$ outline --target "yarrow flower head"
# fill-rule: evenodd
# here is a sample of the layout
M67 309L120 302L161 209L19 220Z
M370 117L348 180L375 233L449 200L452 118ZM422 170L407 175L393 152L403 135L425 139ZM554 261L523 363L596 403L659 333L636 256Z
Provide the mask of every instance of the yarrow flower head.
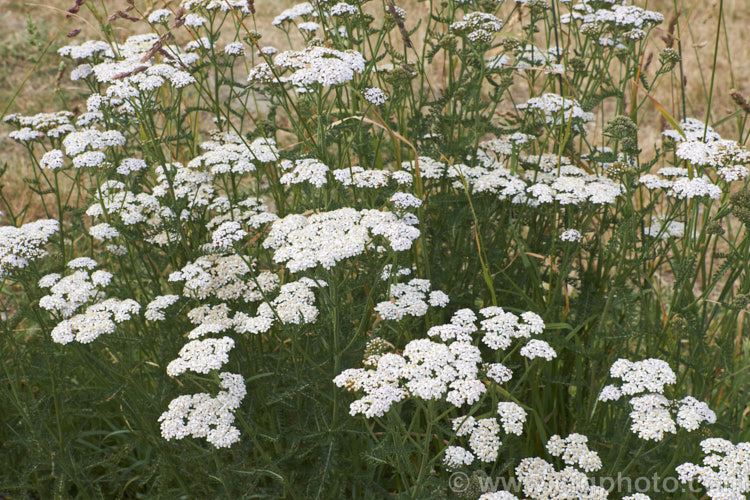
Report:
M388 211L368 210L358 211L352 208L343 208L336 210L307 216L294 214L274 222L268 235L263 243L263 247L274 249L274 262L284 262L291 272L298 272L320 265L328 269L344 259L356 256L364 253L372 236L382 235L394 251L408 250L420 233L416 226L416 217L407 215L400 217Z
M618 359L609 370L612 377L621 379L624 383L620 388L621 393L625 395L632 395L647 391L657 393L663 393L665 385L675 384L676 380L676 375L665 361L651 358L642 361L632 362L626 359Z
M597 453L588 448L588 437L580 434L574 433L563 439L558 435L553 435L547 443L547 449L551 455L561 457L564 463L568 465L574 465L587 472L597 471L602 467L602 463Z
M620 386L610 385L604 387L599 397L600 402L618 400L624 396L632 396L629 401L632 408L630 415L632 421L630 429L642 439L660 441L669 433L676 433L677 425L689 431L695 430L704 422L710 424L716 422L716 414L705 404L689 396L679 400L670 400L664 396L665 386L676 383L676 375L665 361L657 359L650 359L634 362L624 359L618 359L609 370L612 377L621 379L624 383ZM676 412L677 416L676 422L672 415Z
M684 136L678 130L672 129L666 130L662 132L663 136L668 138L675 142L681 142L686 141L691 142L695 141L710 142L721 140L720 135L711 126L707 126L702 122L694 118L686 118L685 120L681 120L679 124Z
M374 309L383 319L400 321L406 316L418 317L426 315L429 306L445 307L449 300L447 295L440 291L431 291L431 283L427 280L414 278L407 283L395 283L390 285L389 300L378 303Z
M523 486L523 491L530 499L539 500L551 498L588 499L605 499L609 496L606 489L592 484L587 475L572 466L568 466L560 471L556 470L553 465L541 458L536 457L523 459L514 471ZM553 450L557 450L557 443L553 442Z
M651 226L644 228L644 234L654 238L659 237L664 240L671 238L680 238L684 236L684 223L677 221L672 221L666 222L661 218L656 216L652 218Z
M228 362L228 353L235 345L234 341L229 337L226 336L220 339L210 338L203 340L194 340L188 343L180 350L178 358L170 362L167 368L167 374L173 377L181 374L189 370L198 373L204 374L208 373L212 370L217 370Z
M111 273L101 270L90 272L99 265L87 256L69 261L68 268L75 271L64 277L57 273L45 276L39 282L40 287L49 289L50 293L40 299L39 306L61 318L60 322L54 327L51 333L52 340L61 344L67 344L74 341L81 343L90 343L102 335L113 333L119 324L130 319L140 311L140 304L132 299L106 298L105 290L113 277Z
M170 402L169 409L162 414L158 420L161 424L161 433L166 440L179 439L189 436L203 438L218 448L228 447L240 440L240 431L232 425L235 418L234 413L239 407L246 394L246 387L242 376L225 372L219 375L223 390L214 397L206 393L179 396Z
M580 132L583 131L583 125L595 119L593 113L585 112L579 103L574 99L568 99L556 94L546 93L539 97L530 98L526 103L519 105L519 109L542 112L547 124L558 126L562 126L570 120L573 124L573 129Z
M679 479L682 483L697 482L707 490L707 496L713 500L733 499L745 499L750 491L750 442L741 442L736 445L727 440L718 438L710 438L701 441L701 446L705 455L702 465L690 463L684 463L676 468Z
M582 239L582 235L578 230L574 229L569 229L560 234L560 240L566 242L577 242Z
M523 431L523 424L526 420L527 413L522 407L515 403L511 402L500 402L497 407L497 411L503 426L504 432L510 434L521 435Z
M502 29L502 21L493 15L488 13L480 12L472 12L465 15L462 21L456 22L450 25L451 31L460 34L465 34L470 41L477 42L490 42L493 36Z
M291 74L280 78L281 83L290 83L302 92L306 92L312 86L316 84L324 87L342 84L352 80L356 74L362 73L365 68L365 60L359 52L352 50L342 51L320 46L312 46L300 51L287 51L277 54L274 59L274 65L281 71L290 70ZM258 79L257 75L251 72L249 79Z
M481 309L479 312L485 319L480 322L481 328L485 333L482 340L489 348L496 350L504 350L508 348L514 338L528 338L532 335L537 335L542 333L544 329L544 322L538 315L532 312L523 313L520 317L512 313L505 311L499 307L494 306Z
M155 298L147 304L144 316L147 320L154 321L162 321L166 319L165 310L180 299L178 295L162 295Z
M287 185L298 184L306 182L313 185L317 188L320 188L327 183L327 173L330 169L320 161L310 158L296 160L293 162L289 160L282 160L280 167L285 173L280 177L279 181L283 184Z
M0 226L0 279L14 272L28 267L30 263L48 255L45 247L52 236L59 231L59 222L52 219L45 219L25 224L20 227L8 226Z
M379 88L375 87L371 87L364 90L363 95L365 99L372 104L378 106L383 105L388 100L388 96Z

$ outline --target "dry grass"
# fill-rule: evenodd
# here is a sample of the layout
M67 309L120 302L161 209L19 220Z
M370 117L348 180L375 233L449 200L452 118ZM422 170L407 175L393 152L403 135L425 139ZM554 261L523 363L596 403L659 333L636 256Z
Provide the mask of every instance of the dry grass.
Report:
M53 0L43 3L32 3L19 0L3 0L0 12L0 106L10 112L32 113L62 109L67 104L74 108L82 103L78 87L70 82L64 68L61 73L60 59L55 52L56 48L69 42L65 34L78 27L83 31L73 40L77 42L99 37L96 18L83 7L78 16L65 19L64 11L72 5L72 0ZM688 115L703 119L706 115L708 90L712 66L720 0L713 0L707 4L706 0L636 0L637 4L663 13L667 20L655 33L652 51L656 60L665 43L659 38L666 33L668 22L675 12L675 3L680 11L679 22L684 57L683 66L686 81L685 91L688 101ZM743 57L750 35L746 29L750 22L750 11L746 0L724 0L724 24L721 28L711 119L715 123L735 112L736 108L729 94L731 88L735 88L745 95L750 95L750 66ZM18 207L23 206L28 198L23 179L29 175L29 162L23 149L8 139L4 130L0 137L0 148L9 170L3 178L4 190ZM283 9L296 2L290 0L258 3L258 26L264 35L264 43L285 45L280 31L270 28L270 20ZM641 143L647 152L657 139L663 125L661 115L649 104L644 108L640 131ZM677 105L680 89L679 81L677 77L662 83L654 95L675 116L681 115ZM416 20L424 16L425 4L412 0L402 0L395 2L407 10L410 19ZM117 35L123 38L144 26L119 20L114 25ZM125 0L100 0L97 10L109 12L126 7ZM730 120L717 127L725 137L737 138L735 122ZM32 19L42 44L33 45L27 26L27 19ZM52 41L46 56L40 58L43 46ZM8 106L17 91L16 99Z

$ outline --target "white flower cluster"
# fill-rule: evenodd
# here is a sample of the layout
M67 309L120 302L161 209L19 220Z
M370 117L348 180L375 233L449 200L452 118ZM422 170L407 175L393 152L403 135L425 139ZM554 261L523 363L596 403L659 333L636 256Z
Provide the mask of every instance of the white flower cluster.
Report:
M219 370L229 359L228 354L235 344L233 339L226 336L220 339L214 338L210 338L203 340L193 340L184 345L179 353L179 357L170 362L167 367L167 374L172 377L177 376L189 370L197 373L206 374L213 370Z
M249 233L242 228L242 223L231 220L221 222L212 233L212 238L211 243L205 245L215 250L224 250L230 248L236 243L243 240Z
M334 179L345 186L354 186L358 188L381 188L387 186L390 179L394 173L386 170L365 169L359 166L352 166L352 167L334 170L332 172ZM411 174L409 178L411 182Z
M156 9L150 14L147 19L149 23L155 24L158 23L166 23L173 12L167 9Z
M342 84L352 80L356 74L362 73L365 68L365 60L359 52L352 50L342 51L320 46L312 46L300 51L287 51L277 54L274 59L274 64L280 73L290 69L291 75L279 77L280 83L290 83L295 86L298 92L308 92L313 85L329 86ZM267 63L262 63L249 72L248 81L263 81L267 82L276 80L273 73Z
M320 310L314 305L315 300L315 296L312 289L327 286L326 282L319 280L315 281L308 278L300 278L299 280L287 283L281 286L278 296L272 301L268 307L265 307L265 303L259 307L259 316L270 317L272 310L281 322L287 324L301 324L312 323L316 321Z
M454 313L449 323L441 325L432 326L427 332L428 337L439 337L442 341L446 342L450 340L457 340L465 342L472 342L472 334L478 330L475 324L476 316L470 309L460 309Z
M350 404L350 412L352 416L361 414L368 418L381 417L390 409L391 405L405 399L408 391L400 384L401 371L406 363L405 359L399 355L391 353L386 353L379 357L376 362L370 362L370 366L374 365L374 369L347 369L333 379L334 383L339 387L343 387L350 392L365 392L364 396Z
M71 45L63 47L58 51L60 55L70 57L75 60L87 60L70 75L74 79L88 78L92 74L99 83L109 84L97 103L95 111L103 104L122 114L134 114L137 109L147 109L149 96L145 95L157 91L167 83L175 89L180 89L195 82L195 78L185 69L199 60L197 53L185 53L192 47L193 41L185 47L185 52L176 46L164 44L156 33L130 36L123 44L115 42L111 47L107 42L88 41L80 45ZM164 22L169 11L162 9L152 12L153 22ZM153 60L157 54L163 55L163 62L155 64Z
M245 54L245 49L243 43L239 41L235 41L228 44L224 47L224 53L230 56L241 56Z
M321 28L320 24L316 23L317 22L307 21L309 22L304 22L297 25L297 28L301 31L315 32L316 31Z
M268 235L263 244L263 248L271 248L275 250L273 260L278 263L285 263L288 270L294 273L315 267L320 265L328 270L341 260L363 254L374 235L384 236L393 250L398 251L408 250L420 233L416 226L417 218L409 213L400 217L388 211L368 210L356 210L352 208L343 208L337 210L315 214L308 217L300 214L292 214L274 222Z
M563 439L558 435L553 435L548 441L546 446L549 453L554 456L562 458L563 462L567 465L573 465L587 472L598 471L602 466L602 462L597 452L588 449L588 437L580 434L574 433Z
M320 189L327 181L327 173L329 169L325 164L313 158L306 158L292 161L283 159L280 163L280 167L285 173L280 177L279 181L287 186L306 182L311 184Z
M572 434L564 439L556 435L551 437L547 444L547 450L554 456L560 456L567 465L564 469L557 471L554 466L541 458L536 457L523 459L515 470L516 477L523 485L523 491L530 499L537 500L554 498L567 499L587 499L591 500L606 499L609 492L604 488L593 485L586 474L579 469L589 472L599 470L602 464L598 454L587 447L588 438L579 434Z
M618 197L625 192L624 187L619 183L604 176L580 173L575 171L575 167L561 169L560 175L553 173L541 173L537 175L536 182L527 188L528 204L534 206L545 203L557 202L563 205L580 205L586 203L591 203L597 205L612 204L616 203Z
M12 139L18 142L31 142L42 138L45 136L42 133L31 129L25 126L24 128L10 132L8 136Z
M636 6L628 5L615 5L610 9L599 9L592 14L588 14L583 17L584 24L607 24L612 25L620 30L628 30L648 28L659 24L664 21L664 17L661 13L645 10Z
M518 497L509 492L505 491L497 491L495 492L484 493L476 500L518 500Z
M364 99L374 105L379 106L383 104L388 100L388 96L383 92L383 90L377 87L370 87L363 90L363 95Z
M544 50L532 44L528 44L519 48L515 53L515 66L520 69L529 68L546 68L545 73L556 72L561 73L565 71L564 65L558 63L558 57L556 48L552 47L548 50ZM498 60L496 64L501 63Z
M541 96L531 98L524 103L518 106L519 109L524 110L541 111L545 118L545 123L556 126L563 126L569 121L573 122L572 127L574 130L583 131L583 124L594 121L595 117L593 113L585 112L579 103L574 99L565 98L557 94L550 93L546 93Z
M42 219L34 222L25 224L20 227L10 226L0 226L0 278L4 278L13 272L27 267L31 262L44 257L47 253L44 247L53 235L59 231L59 221L52 219Z
M325 282L320 280L316 281L309 278L301 278L300 280L284 284L280 287L278 296L270 302L264 301L258 307L256 316L250 316L242 312L237 312L233 320L235 329L239 333L251 333L256 334L266 332L278 321L284 324L304 324L316 322L319 312L315 304L315 296L312 288L328 286Z
M495 418L474 419L470 416L453 419L453 428L457 436L468 436L469 445L472 451L471 452L459 446L451 446L446 449L443 461L447 468L454 469L462 465L470 465L475 457L484 462L494 462L497 458L501 442L498 435L500 430L500 426Z
M101 131L91 127L82 128L77 130L75 126L67 124L64 128L64 133L62 126L55 129L57 134L64 135L62 142L66 155L72 158L74 168L97 167L107 165L104 150L111 147L125 145L125 137L118 130L109 130ZM40 160L40 167L44 169L61 169L64 165L64 153L58 149L51 149L44 154ZM53 132L48 130L47 135Z
M746 178L749 173L745 165L750 164L750 152L733 140L725 140L711 127L696 119L689 118L679 123L685 137L677 130L664 130L663 135L676 142L676 156L702 169L713 168L717 175L727 183ZM640 182L649 189L670 188L670 194L679 198L691 198L697 196L706 196L716 199L721 195L721 190L705 174L689 180L686 169L681 175L670 176L663 171L675 170L668 167L660 169L659 173L665 177L677 177L673 180L666 180L652 174L642 176Z
M49 289L50 294L41 298L39 302L40 307L56 314L63 319L51 331L52 340L63 345L75 341L82 343L89 343L104 334L114 333L117 324L130 320L132 316L140 311L140 306L135 300L129 299L122 300L114 298L107 299L103 288L107 286L113 277L111 273L101 270L91 272L98 264L92 259L84 257L70 261L67 267L74 272L64 277L57 273L44 276L39 282L40 287ZM96 301L81 313L75 314L90 301Z
M495 418L482 418L475 420L471 417L461 417L453 420L453 426L457 436L469 436L469 445L477 458L483 462L494 462L497 458L498 452L502 443L498 435L500 432L500 425Z
M676 383L676 375L665 361L658 359L651 358L642 361L632 362L626 359L619 359L611 366L610 371L611 376L619 379L625 382L618 389L621 394L626 395L633 395L647 391L657 393L663 393L665 385L670 385Z
M523 312L520 317L513 313L505 311L501 307L493 306L481 309L479 312L485 319L480 322L481 329L485 332L481 341L494 350L505 350L511 345L512 339L529 338L533 335L538 335L542 333L545 326L543 320L536 313L530 312Z
M428 331L429 337L441 339L443 343L424 338L411 341L406 345L401 355L392 353L381 354L382 349L374 356L366 356L364 362L365 368L347 369L334 379L335 384L352 392L364 392L364 396L352 403L349 410L352 415L362 414L367 417L383 416L393 404L409 397L431 400L442 400L458 408L477 402L488 387L480 378L480 366L488 376L499 383L510 381L513 373L500 363L482 363L481 351L473 344L473 334L477 332L476 316L470 309L462 309L455 313L448 324L433 326ZM470 451L460 446L447 447L443 460L450 469L472 463L474 459L491 462L497 458L500 441L498 436L500 425L495 417L477 420L470 416L452 420L458 436L469 436ZM525 337L543 330L545 323L534 313L522 313L523 323L514 315L507 313L501 320L502 308L483 308L488 333L496 335L507 334L516 337ZM515 403L498 403L497 410L505 432L520 435L526 416L525 410Z
M350 413L354 415L361 413L367 416L382 416L390 407L392 403L402 400L407 394L421 399L432 400L443 399L457 407L476 402L486 389L483 383L477 379L481 357L480 350L465 340L456 340L447 344L434 342L428 339L416 339L407 344L402 355L386 354L378 359L375 369L347 369L334 379L335 384L351 391L365 391L365 396L351 404Z
M448 446L444 451L443 463L450 471L461 467L473 463L474 459L474 455L468 450L460 446Z
M147 304L144 316L148 321L162 321L166 319L165 310L179 300L179 295L168 294L170 295L163 295L155 297L152 301Z
M477 378L478 366L481 361L481 354L478 348L465 341L455 341L449 344L436 343L428 339L418 339L408 343L404 349L403 356L407 361L401 372L403 384L412 396L427 400L443 399L457 407L476 402L487 389Z
M669 191L669 195L681 200L694 198L707 197L716 200L721 196L721 188L712 182L706 175L699 177L695 177L691 179L687 177L680 177L674 181Z
M232 312L226 303L221 303L217 305L204 304L194 308L189 311L187 315L193 325L198 325L186 335L188 339L197 339L209 334L219 334L236 327L238 322L228 315Z
M246 394L246 387L242 376L225 372L220 374L221 387L226 390L221 391L214 397L207 393L201 393L179 396L171 401L168 408L158 419L161 424L161 433L166 440L179 439L189 436L205 439L217 448L228 447L239 441L239 430L232 425L235 419L234 412L240 405Z
M530 339L518 352L523 356L531 360L538 358L543 358L549 361L557 357L556 351L545 341L537 339Z
M258 229L265 224L278 220L278 216L268 211L270 209L260 200L252 196L240 201L233 203L227 198L223 196L214 197L208 207L208 208L217 214L206 223L207 229L214 231L227 222L238 222L248 229Z
M535 137L521 132L517 132L509 135L504 135L483 141L479 143L479 149L476 155L480 158L490 152L498 156L498 158L506 156L510 156L532 142Z
M359 12L357 8L353 5L349 4L345 2L338 2L329 9L331 16L343 16L354 15Z
M101 198L93 202L86 211L87 215L94 217L103 217L106 213L110 218L115 217L125 226L130 226L143 223L147 225L151 236L146 237L146 241L160 245L165 245L175 241L180 237L172 232L166 233L162 228L168 221L173 220L175 216L171 209L162 205L156 197L147 193L134 193L125 189L125 184L118 181L110 180L102 184L99 190Z
M748 173L746 168L740 166L750 163L750 152L735 141L722 139L709 142L697 141L682 141L677 144L676 155L680 158L689 161L696 166L716 168L718 173L728 181L746 177ZM733 170L727 168L732 166L741 168L732 176ZM728 173L730 178L726 178Z
M526 181L518 175L503 167L499 164L488 158L483 166L469 167L462 164L453 164L447 175L451 178L459 178L454 183L455 189L463 189L466 181L466 187L470 187L474 193L490 193L496 195L499 200L511 200L515 203L526 203L525 191L528 185Z
M106 41L100 40L89 40L79 45L70 45L61 47L58 51L58 55L70 57L75 60L86 59L91 59L98 56L101 57L113 57L114 54L110 45Z
M9 137L19 142L27 142L43 138L43 137L60 138L76 129L72 123L73 112L65 111L50 113L40 113L29 116L25 116L17 113L9 114L3 118L3 122L15 125L18 129L10 133Z
M678 143L683 141L692 142L698 141L707 143L721 140L721 136L710 126L706 126L705 123L694 118L687 118L679 122L680 127L686 136L683 136L678 130L672 129L663 131L662 135Z
M179 215L181 220L190 219L193 215L192 211L208 206L213 198L215 189L212 183L213 176L210 172L198 167L185 166L180 163L172 163L154 167L158 184L153 188L152 193L155 197L167 200L173 196L175 200L184 200L187 204L186 211Z
M511 402L499 402L497 408L497 413L502 423L504 432L510 434L521 435L523 431L523 424L526 420L527 414L525 410L518 404Z
M416 172L417 162L422 179L430 179L435 180L442 179L447 171L447 165L444 163L425 156L418 156L418 162L412 161L408 161L402 162L401 167L404 170L408 172Z
M141 159L135 158L123 158L117 168L117 173L123 175L127 175L131 173L146 169L147 165L145 161Z
M419 208L423 203L423 201L410 193L398 192L394 193L390 199L398 209L403 210L410 208Z
M679 158L686 160L699 167L712 167L727 183L744 178L748 176L748 169L742 165L750 164L750 152L735 141L722 139L720 135L711 127L696 119L689 118L679 123L685 135L684 137L676 130L667 130L662 134L677 143L676 154Z
M573 229L569 229L564 231L560 235L560 240L566 242L577 242L582 240L582 236L579 230Z
M187 297L194 297L202 301L211 297L223 301L241 300L247 303L263 301L263 297L277 289L279 282L279 277L275 274L267 271L263 271L256 274L251 273L251 269L242 257L236 254L212 254L200 257L193 262L186 265L181 269L170 274L169 281L174 282L184 282L183 295Z
M580 168L569 164L569 159L552 155L527 156L521 153L519 159L529 170L512 173L500 163L513 153L514 144L522 144L526 141L515 142L511 138L495 142L486 141L476 155L482 162L482 166L470 167L459 164L453 165L447 173L448 177L461 177L474 192L495 194L500 200L510 200L514 203L535 206L556 202L562 205L579 205L590 203L598 205L613 204L626 191L623 185L603 175L590 174ZM453 185L458 189L463 189L463 181L458 181ZM487 155L488 151L498 155L498 160L494 160Z
M378 303L374 309L382 319L399 321L406 316L419 317L426 315L429 306L438 307L444 307L449 303L449 298L443 291L431 291L431 285L429 280L415 278L406 283L394 283L390 285L389 300Z
M303 3L297 4L290 8L285 10L274 19L271 24L274 26L279 26L286 22L292 22L298 18L301 17L314 15L315 9L313 5L307 1Z
M232 132L225 133L214 135L213 140L204 142L199 147L205 152L196 157L188 163L188 168L197 169L201 166L209 167L212 174L216 175L228 173L240 174L256 171L256 163L270 163L278 160L278 151L274 139L257 138L249 144L240 136Z
M508 368L504 365L500 363L486 363L484 367L487 377L491 379L500 384L510 381L512 378L513 372Z
M183 0L180 6L187 10L219 10L223 12L231 10L237 11L243 16L252 14L248 7L249 3L245 0Z
M120 235L119 231L116 228L105 222L89 227L89 234L95 239L101 241L106 241L118 238Z
M663 218L653 215L650 227L644 228L644 234L654 238L658 237L661 239L665 240L669 238L680 238L684 236L684 231L685 227L684 223L677 221L672 221L666 222Z
M645 10L636 6L626 5L625 1L604 0L595 3L602 8L595 8L590 1L583 1L574 6L572 11L568 14L563 14L560 18L560 23L569 24L574 20L583 22L580 28L581 32L599 34L609 32L613 36L604 36L599 39L600 45L607 47L624 48L628 40L639 40L645 38L647 30L661 23L664 19L663 15L657 12Z
M722 193L722 189L712 182L710 178L704 175L691 178L688 177L686 171L684 176L672 176L669 167L658 170L658 174L644 174L639 179L639 183L650 190L663 189L668 189L667 194L678 199L688 199L706 197L713 199L718 199Z
M663 395L665 386L676 383L676 375L665 361L657 359L651 359L635 362L619 358L610 369L611 376L625 382L619 386L609 385L604 387L599 397L600 401L618 400L623 396L632 396L629 401L632 408L630 415L632 421L631 430L643 439L661 441L667 433L675 434L678 426L690 431L696 430L704 422L711 424L716 421L716 415L704 402L700 402L689 396L679 400L670 400ZM672 414L676 409L677 421L673 419Z
M450 29L459 34L464 34L470 41L477 42L490 42L495 34L501 31L503 25L501 20L491 14L482 12L472 12L465 15L462 21L456 22L450 25Z
M705 455L703 459L703 464L684 463L676 468L681 483L688 483L695 480L701 484L706 490L708 497L715 500L745 500L750 492L750 442L741 442L736 445L727 440L718 438L710 438L702 441L701 446Z

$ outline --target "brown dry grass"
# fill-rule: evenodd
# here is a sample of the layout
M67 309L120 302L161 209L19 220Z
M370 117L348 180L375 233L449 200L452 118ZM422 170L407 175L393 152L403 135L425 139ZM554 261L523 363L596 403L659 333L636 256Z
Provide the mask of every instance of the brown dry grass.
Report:
M68 103L74 107L82 102L77 95L78 87L69 82L67 75L59 71L60 59L55 52L56 48L67 43L65 34L78 27L83 31L73 40L78 43L86 39L99 37L96 19L82 7L79 16L66 19L63 11L72 5L72 0L57 0L35 3L18 0L0 0L0 112L5 109L17 91L20 91L7 112L31 113L58 110L65 106L63 95L68 96ZM637 4L663 13L667 21L657 29L652 46L655 58L664 44L659 38L666 33L668 21L675 13L675 4L681 12L679 19L684 57L683 66L687 83L685 89L688 100L688 115L703 119L707 113L707 90L710 80L720 0L636 0ZM711 119L714 123L734 112L736 108L729 94L730 89L735 88L746 95L750 95L750 66L744 57L749 42L750 8L747 0L724 0L724 24L721 28ZM0 135L1 162L8 164L8 172L3 178L4 190L20 208L28 198L23 179L29 175L29 161L23 149L8 139L6 128ZM258 26L264 34L264 43L284 45L281 32L270 27L270 21L277 13L296 2L290 0L258 3ZM649 104L644 109L640 132L641 143L646 151L656 141L663 124L662 116ZM680 89L678 80L674 77L672 82L663 81L654 96L675 116L679 115L677 105ZM46 56L39 58L41 48L32 46L27 28L27 18L32 19L43 41L55 40ZM402 0L395 2L406 9L412 21L423 17L426 5L415 0ZM125 0L99 0L99 11L111 12L126 7ZM123 38L139 28L135 25L122 20L114 24L117 35ZM736 131L731 120L718 127L725 137L736 138Z

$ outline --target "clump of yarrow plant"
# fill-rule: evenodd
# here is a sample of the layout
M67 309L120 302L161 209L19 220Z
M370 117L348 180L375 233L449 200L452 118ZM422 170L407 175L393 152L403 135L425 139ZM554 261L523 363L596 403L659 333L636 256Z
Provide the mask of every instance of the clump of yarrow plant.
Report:
M75 19L87 9L102 25L102 39L53 42L60 65L59 96L69 109L3 116L13 147L29 154L28 190L18 197L0 180L0 350L5 353L2 429L12 429L0 459L0 471L8 471L8 490L29 496L179 496L358 497L364 495L442 498L451 493L481 500L614 497L595 480L620 474L678 480L710 498L742 498L750 492L745 403L750 359L745 310L749 303L750 203L745 99L735 90L736 112L724 120L715 109L699 119L684 113L711 108L710 102L658 103L661 88L683 80L684 19L619 0L436 1L416 3L317 0L284 7L241 0L192 0L147 7L136 0L111 13L82 0L67 11ZM661 497L654 491L615 493L633 500ZM502 476L514 480L515 492L483 480ZM643 123L664 122L654 138Z

